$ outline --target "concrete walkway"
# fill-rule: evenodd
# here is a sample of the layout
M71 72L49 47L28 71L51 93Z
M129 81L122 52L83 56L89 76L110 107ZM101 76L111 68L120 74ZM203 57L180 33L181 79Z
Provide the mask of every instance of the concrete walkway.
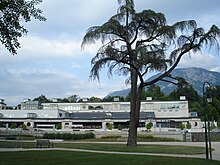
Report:
M136 155L143 155L162 156L180 157L197 158L204 158L205 160L205 154L190 155L170 154L166 154L148 153L128 152L120 152L102 151L88 150L82 149L78 149L60 148L33 148L29 149L17 148L0 148L0 152L8 152L27 151L34 151L38 150L43 151L54 150L71 151L80 152L99 153L111 154ZM204 142L141 142L138 144L149 144L156 145L154 144L161 145L170 145L189 146L200 146L204 147ZM213 158L213 160L217 160L220 161L220 142L213 142L212 144L212 148L214 148L216 150L212 152ZM114 142L76 142L79 143L95 143L114 144L126 144L123 142L118 142L120 143ZM76 143L75 141L74 143Z

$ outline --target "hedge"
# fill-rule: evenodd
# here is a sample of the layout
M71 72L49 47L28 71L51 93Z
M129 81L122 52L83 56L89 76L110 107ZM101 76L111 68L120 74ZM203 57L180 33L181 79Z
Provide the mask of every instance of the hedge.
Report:
M87 139L91 139L95 138L95 134L90 132L91 133L85 133L79 134L75 133L71 134L72 133L45 133L43 136L44 139L57 139L72 140L76 140Z

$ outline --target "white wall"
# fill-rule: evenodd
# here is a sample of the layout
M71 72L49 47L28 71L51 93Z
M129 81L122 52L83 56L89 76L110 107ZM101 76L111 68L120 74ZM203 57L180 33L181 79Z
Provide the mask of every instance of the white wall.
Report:
M62 118L64 117L64 113L63 111L55 110L0 110L0 113L3 114L3 118L27 118L27 114L30 113L35 113L37 116L37 118ZM62 117L59 116L59 113L62 113Z

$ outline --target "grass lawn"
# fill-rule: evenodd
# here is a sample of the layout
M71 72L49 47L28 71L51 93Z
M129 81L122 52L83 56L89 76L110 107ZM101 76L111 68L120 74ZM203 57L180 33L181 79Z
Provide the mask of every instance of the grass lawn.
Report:
M91 150L108 151L129 152L136 152L151 153L155 153L174 154L189 154L187 155L196 154L201 154L205 153L205 151L204 147L200 147L182 146L176 146L158 145L139 145L136 147L128 147L124 144L106 144L88 143L59 143L54 145L56 146L54 147L63 148L68 148L87 149Z
M75 152L67 151L25 151L23 152L10 152L0 153L0 159L1 157L0 165L104 165L147 165L203 165L219 165L219 161L208 160L202 159L180 158L169 157L149 156L127 155L100 154L92 153Z
M177 146L157 145L137 145L139 146L134 148L132 147L128 147L124 144L109 144L89 143L74 143L72 140L71 142L65 143L59 142L61 143L55 143L54 146L56 148L67 148L86 149L90 150L109 151L128 152L135 152L152 153L156 153L175 154L189 154L187 155L196 154L202 154L206 153L204 147L183 146ZM0 144L0 148L35 148L36 146L36 142L25 142L19 143L8 141L1 141Z

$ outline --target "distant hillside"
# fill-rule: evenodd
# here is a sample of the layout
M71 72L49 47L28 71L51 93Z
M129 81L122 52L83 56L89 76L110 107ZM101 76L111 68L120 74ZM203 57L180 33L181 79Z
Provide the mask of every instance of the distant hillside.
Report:
M219 85L220 87L220 73L218 72L209 71L205 69L192 67L193 68L182 68L176 69L171 73L173 77L182 77L187 80L188 83L191 84L198 93L200 95L202 95L203 87L203 83L205 82L209 82L212 86ZM170 83L159 81L161 82L156 83L161 89L164 93L168 94L173 91L176 87L176 86ZM112 92L105 97L112 96L121 96L125 97L129 93L130 89L127 89L123 90ZM147 81L154 78L155 77L159 75L155 75L148 79Z

